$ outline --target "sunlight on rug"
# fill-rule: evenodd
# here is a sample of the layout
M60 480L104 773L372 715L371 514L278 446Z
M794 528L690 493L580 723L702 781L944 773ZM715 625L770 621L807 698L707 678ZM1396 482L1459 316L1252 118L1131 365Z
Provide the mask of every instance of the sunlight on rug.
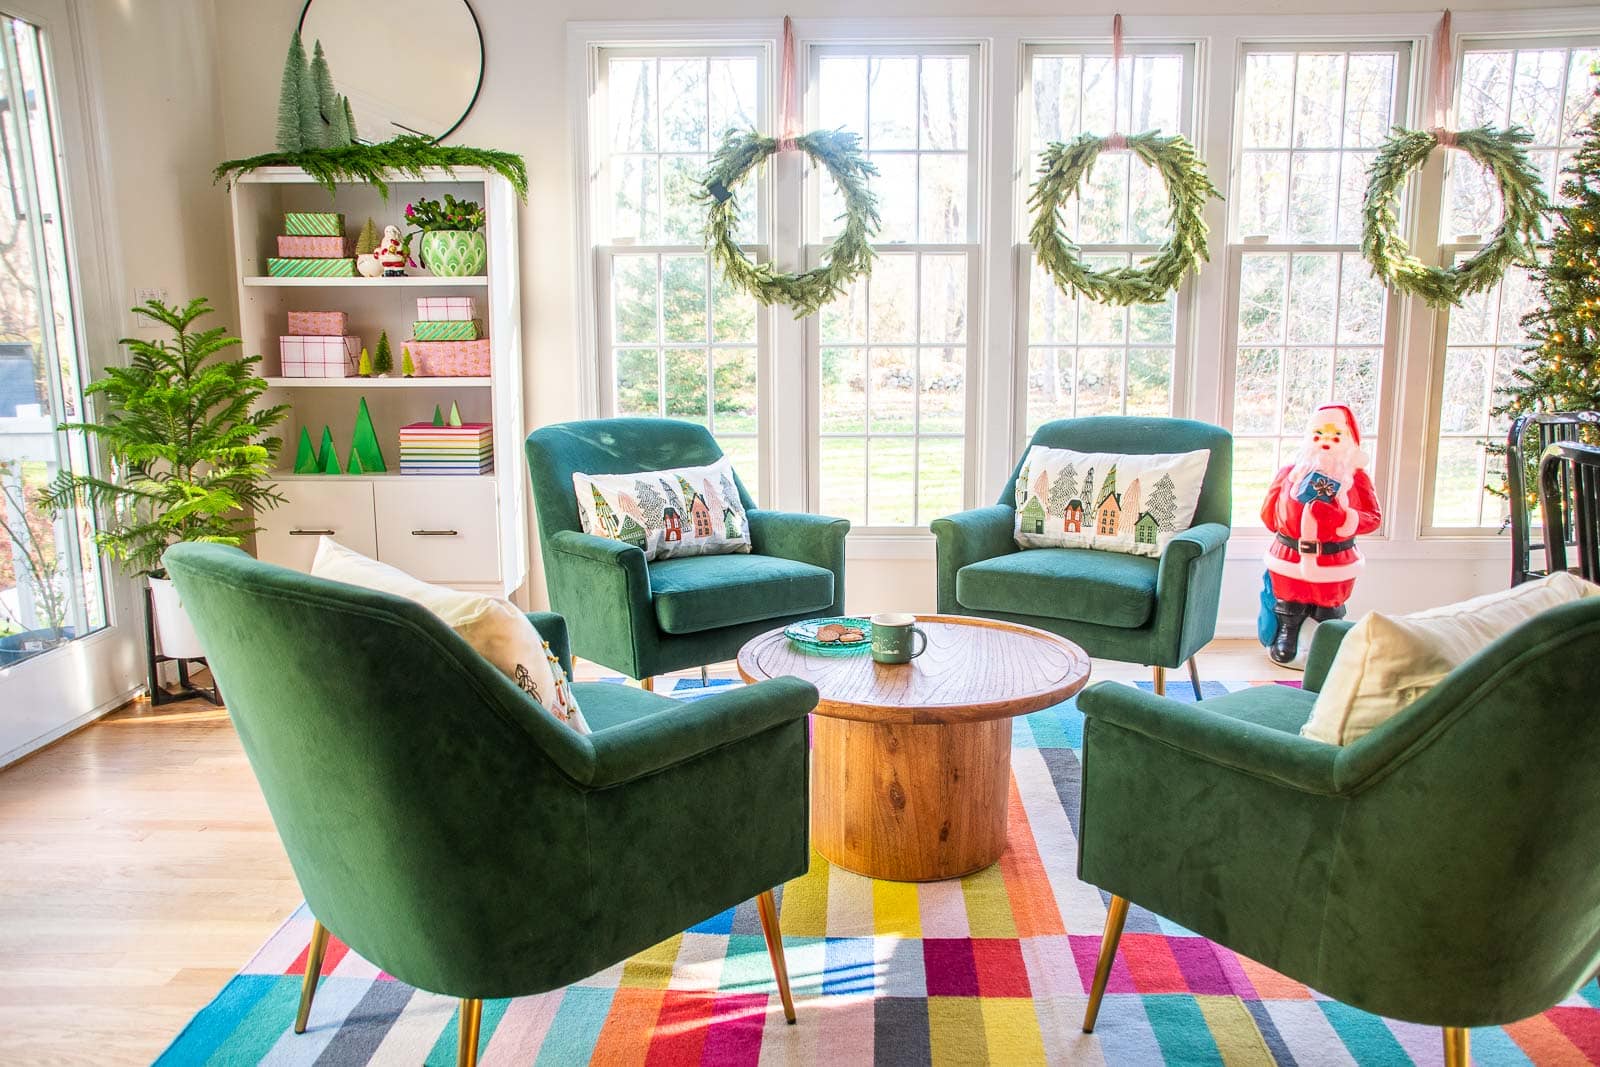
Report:
M1131 909L1095 1035L1080 1028L1105 914L1106 896L1075 878L1082 719L1071 702L1016 721L1008 848L998 865L959 881L913 884L875 881L832 868L815 854L810 872L780 890L781 919L799 1022L785 1027L753 902L746 902L581 983L543 995L484 1003L480 1061L484 1066L613 1064L1017 1064L1439 1064L1443 1059L1438 1029L1383 1019L1340 1004L1140 908ZM291 1033L312 920L302 906L162 1055L160 1064L453 1064L458 1002L395 982L333 940L306 1034ZM1600 1063L1600 987L1593 982L1546 1014L1511 1026L1471 1032L1475 1065ZM715 678L709 687L681 679L671 695L688 700L737 682ZM1204 684L1208 696L1263 683L1213 681ZM1187 685L1174 687L1174 699L1189 699Z

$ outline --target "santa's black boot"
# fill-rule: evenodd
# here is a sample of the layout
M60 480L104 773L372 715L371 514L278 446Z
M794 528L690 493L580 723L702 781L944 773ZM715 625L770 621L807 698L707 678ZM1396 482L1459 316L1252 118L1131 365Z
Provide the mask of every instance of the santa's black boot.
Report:
M1280 665L1292 663L1297 656L1300 631L1311 610L1310 606L1304 603L1279 601L1274 607L1274 613L1277 617L1277 628L1268 651L1271 659Z
M1314 606L1310 612L1310 618L1320 622L1342 619L1348 614L1344 605L1336 606Z

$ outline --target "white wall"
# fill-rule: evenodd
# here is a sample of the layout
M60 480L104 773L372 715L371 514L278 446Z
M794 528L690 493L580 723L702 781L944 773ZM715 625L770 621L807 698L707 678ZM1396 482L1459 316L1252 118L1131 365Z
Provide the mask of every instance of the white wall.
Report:
M761 0L730 8L719 0L675 0L651 8L635 0L473 0L487 43L486 82L476 108L451 141L522 152L529 165L532 193L521 220L527 426L581 417L573 276L576 261L566 26L568 20L716 19L860 17L990 16L998 12L978 0L875 0L868 8L850 0L817 0L797 7ZM302 0L217 0L224 147L231 157L267 150L272 140L276 91L283 50ZM1503 563L1441 559L1430 550L1430 558L1399 560L1390 572L1405 577L1400 583L1368 581L1359 586L1354 608L1420 606L1502 585L1506 568ZM922 609L934 605L932 545L897 548L902 558L853 559L848 594L852 611L895 606ZM1150 22L1139 15L1178 11L1193 17L1197 7L1165 1L1083 0L1066 13L1058 0L1014 0L1004 8L1007 16L1053 16L1121 12L1130 19L1130 35L1148 31ZM1243 557L1229 562L1223 627L1231 632L1252 633L1261 570L1246 548ZM1213 6L1216 13L1328 14L1324 0L1263 0ZM1529 3L1470 0L1452 5L1459 11L1533 7ZM1339 8L1340 13L1395 11L1380 0L1366 0ZM542 582L535 557L530 599L542 601ZM979 503L991 501L999 485L983 487ZM1357 18L1353 32L1365 32Z

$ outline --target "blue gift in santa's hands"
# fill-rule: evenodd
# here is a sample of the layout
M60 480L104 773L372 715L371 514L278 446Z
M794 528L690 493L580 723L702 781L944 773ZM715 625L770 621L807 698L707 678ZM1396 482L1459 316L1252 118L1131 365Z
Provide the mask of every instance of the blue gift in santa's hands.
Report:
M1324 473L1316 471L1309 471L1296 486L1293 493L1294 499L1304 504L1309 504L1318 501L1332 502L1336 499L1341 486L1340 482Z

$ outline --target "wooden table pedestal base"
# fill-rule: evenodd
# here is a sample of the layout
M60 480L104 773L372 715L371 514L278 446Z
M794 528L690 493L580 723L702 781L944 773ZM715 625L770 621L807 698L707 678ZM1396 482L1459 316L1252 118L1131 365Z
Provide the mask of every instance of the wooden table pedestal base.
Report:
M832 864L869 877L898 881L928 881L955 878L983 869L998 860L1005 847L1010 770L1012 723L1010 718L951 724L880 724L813 715L811 825L813 844Z

